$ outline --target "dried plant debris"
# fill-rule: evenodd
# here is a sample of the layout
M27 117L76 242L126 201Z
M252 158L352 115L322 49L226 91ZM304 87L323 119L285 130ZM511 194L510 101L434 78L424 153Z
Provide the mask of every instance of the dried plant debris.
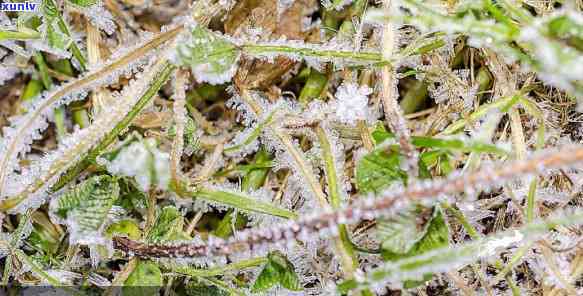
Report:
M248 0L236 1L44 0L0 5L0 258L2 294L109 295L582 295L583 291L583 4L581 0L510 1L404 0Z

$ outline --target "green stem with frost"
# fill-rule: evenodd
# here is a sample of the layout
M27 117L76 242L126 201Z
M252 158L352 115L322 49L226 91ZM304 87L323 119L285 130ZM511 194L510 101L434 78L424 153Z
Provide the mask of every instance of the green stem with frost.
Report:
M316 129L316 133L319 140L325 165L324 165L328 187L330 203L335 210L342 206L338 181L337 170L331 145L325 130L319 125ZM345 273L350 279L358 266L358 258L355 253L352 243L349 236L349 232L345 224L338 225L339 237L335 239L336 241L337 248L340 252L341 263Z
M373 52L360 52L340 50L321 49L307 46L305 47L294 46L276 45L248 44L244 44L239 48L245 53L252 55L277 54L288 55L298 55L304 57L309 57L325 59L330 58L344 59L348 61L365 64L369 64L373 66L381 66L390 65L392 61L384 60L381 53Z
M453 268L460 268L477 260L477 259L491 256L496 252L498 248L509 247L515 244L523 244L523 248L551 229L559 225L579 225L583 223L583 213L579 211L572 213L564 213L561 215L541 221L527 224L521 228L497 234L472 242L453 247L439 249L417 256L389 263L384 263L384 265L368 272L361 281L351 280L345 281L338 286L339 292L347 292L354 289L361 289L369 286L375 283L383 283L387 281L400 281L416 277L426 273L429 269L433 272L444 272Z
M260 201L254 198L246 196L242 193L236 193L222 190L218 190L207 188L198 188L197 190L190 192L184 192L182 196L188 196L194 198L201 198L205 200L227 205L242 211L261 213L288 219L293 219L297 218L297 214L285 209L277 207L269 203Z
M183 29L182 25L160 34L140 48L130 52L116 60L97 70L92 72L81 78L66 84L57 91L43 101L43 103L31 114L27 116L27 120L17 127L16 136L11 138L4 155L0 155L0 197L3 193L3 187L10 169L9 164L14 155L18 153L16 150L20 142L30 131L35 122L41 117L44 112L63 97L67 95L84 89L96 81L102 79L119 71L128 65L177 36Z
M155 80L151 84L149 88L142 97L127 115L102 139L100 143L87 153L85 158L73 168L67 171L51 189L54 192L58 190L75 178L88 167L95 162L96 158L100 155L117 139L119 134L129 126L133 120L148 104L166 82L176 67L166 61L156 76Z
M189 266L176 266L171 268L171 271L177 273L193 277L210 277L223 275L229 272L233 271L237 271L249 268L260 266L266 263L269 260L265 257L257 257L259 258L254 258L240 261L222 266L205 269L196 269Z
M54 192L61 188L75 178L91 164L95 161L96 157L103 153L109 145L115 141L120 133L127 128L133 120L151 100L161 87L168 79L175 67L166 60L158 61L159 70L152 74L151 78L153 79L148 88L128 113L115 125L113 129L106 134L97 145L86 153L85 152L93 142L89 139L79 141L77 145L73 146L69 152L64 154L64 157L55 161L51 164L51 168L46 175L36 180L15 197L0 201L0 211L6 211L15 207L27 198L29 194L35 192L44 186L45 182L61 173L64 166L69 166L78 154L87 155L83 159L65 173L56 184L51 187L50 191ZM101 133L102 131L95 130L96 133Z
M41 37L40 33L33 30L20 31L0 30L0 41L9 40L25 40L38 39Z

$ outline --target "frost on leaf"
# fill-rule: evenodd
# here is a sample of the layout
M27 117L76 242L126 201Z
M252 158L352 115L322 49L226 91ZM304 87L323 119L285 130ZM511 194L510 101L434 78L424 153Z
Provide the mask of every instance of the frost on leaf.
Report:
M169 162L170 158L169 154L158 149L155 139L142 139L138 136L132 136L111 152L105 154L98 158L98 162L106 167L110 173L129 177L134 177L141 190L145 192L149 191L153 186L163 190L167 189L170 179L170 167Z
M162 273L159 267L155 262L149 261L139 261L136 267L124 283L123 291L122 295L142 296L145 295L157 295L160 288L163 284L163 280Z
M147 242L157 243L178 240L190 240L191 238L183 231L184 223L184 218L178 209L172 206L166 206L159 213L152 228L150 230L146 237Z
M191 34L183 41L178 43L176 50L176 58L175 62L179 65L190 66L193 75L198 82L207 82L213 84L219 84L227 82L232 78L235 73L238 60L240 55L238 50L233 43L201 26L197 25L192 29Z
M76 186L68 192L53 200L50 205L52 219L62 224L66 224L69 230L71 243L76 243L90 245L105 245L106 241L102 234L107 225L108 219L115 201L118 199L120 190L119 186L116 180L109 176L96 176Z
M287 290L296 291L303 290L298 275L294 272L294 267L282 253L276 251L268 254L268 261L254 283L252 289L253 292L263 292L268 290L278 284Z

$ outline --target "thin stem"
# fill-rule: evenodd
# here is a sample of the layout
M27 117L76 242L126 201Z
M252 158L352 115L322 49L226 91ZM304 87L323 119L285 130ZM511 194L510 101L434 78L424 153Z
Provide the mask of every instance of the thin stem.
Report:
M359 222L362 218L370 219L398 211L409 202L433 201L436 197L451 195L461 192L492 187L503 181L538 172L542 170L567 166L583 161L583 145L569 146L562 149L544 153L527 160L513 162L495 166L485 167L478 171L464 175L455 172L446 178L414 184L407 187L386 192L381 196L374 198L365 198L357 200L349 206L336 211L324 210L283 224L261 229L256 229L239 232L239 236L223 242L217 242L210 245L193 245L185 244L169 246L161 245L149 245L118 237L114 238L115 247L122 250L133 252L136 256L154 257L195 256L222 255L231 254L238 251L251 250L262 247L267 244L279 243L283 241L292 241L299 238L306 239L313 236L327 236L334 235L338 225Z
M0 41L7 40L25 40L38 39L41 37L40 33L32 30L20 31L10 31L0 30Z
M393 131L397 136L401 148L400 150L406 158L405 167L409 174L413 177L418 176L418 154L411 142L411 135L406 123L402 110L397 101L398 93L396 87L396 79L394 76L394 69L387 65L382 68L382 93L381 95L383 104L385 119ZM385 24L383 29L382 50L384 60L392 60L396 44L396 31L389 19ZM391 8L391 0L384 0L384 9L387 16L390 12Z
M0 201L0 211L6 211L18 205L31 194L44 187L46 183L61 174L63 170L67 170L65 174L51 187L50 191L56 191L78 176L82 171L95 161L96 158L106 150L108 146L116 140L121 132L126 129L133 120L151 100L161 87L167 80L175 67L166 60L162 59L154 66L146 80L152 82L143 86L144 90L140 89L130 93L133 97L135 95L140 96L133 106L129 106L129 112L122 108L116 112L111 112L107 118L102 118L100 122L94 122L91 127L86 128L85 140L79 142L68 149L68 153L63 153L59 159L53 161L50 167L45 174L35 180L20 193L16 197L7 199ZM115 124L107 134L101 137L104 131L102 124ZM94 138L100 138L99 143L92 149ZM81 161L77 161L77 155L86 155ZM116 116L120 116L119 121L115 121Z
M302 153L294 143L289 135L282 132L276 128L268 126L272 132L282 145L285 147L285 151L291 155L297 166L296 167L304 178L315 197L322 207L329 205L324 193L312 169L304 158ZM248 90L242 90L241 97L253 110L259 117L263 111L251 95Z
M183 26L179 26L175 28L160 34L155 38L148 42L138 49L127 54L101 68L63 86L44 100L31 114L26 115L26 120L20 125L16 127L15 136L8 139L7 147L4 154L0 156L0 197L3 196L6 178L11 170L10 164L17 154L17 148L26 137L27 134L32 133L34 124L41 118L46 110L54 105L63 97L69 94L80 91L92 85L97 81L113 74L126 67L138 59L172 39L183 30Z
M324 128L320 126L316 126L316 132L322 151L325 166L324 166L328 188L330 203L335 210L341 207L341 200L337 172L336 163L330 142L327 134ZM340 260L345 274L350 278L352 277L358 266L358 258L357 258L351 243L349 235L350 235L346 225L342 224L338 226L339 235L335 242L337 248L340 252Z
M222 204L225 204L238 209L242 211L260 213L288 219L293 219L298 218L296 214L288 210L274 206L270 203L260 201L256 199L246 196L241 193L232 192L207 188L199 188L195 191L184 192L184 197L188 196L192 198L201 198L205 200Z
M441 205L452 213L464 228L468 234L472 239L476 240L480 238L480 236L478 232L470 223L462 212L449 204L450 203L444 202L442 202Z
M249 268L260 266L266 263L269 260L265 257L259 257L255 258L243 260L233 263L222 266L205 269L195 269L191 267L187 266L180 266L172 267L171 270L173 272L182 274L187 275L193 277L209 277L223 275L229 272L233 271L237 271Z
M359 63L370 64L375 66L390 65L390 60L383 59L383 57L380 53L372 52L360 52L336 50L324 49L305 46L306 47L296 46L274 45L250 44L245 44L239 47L245 53L252 55L279 54L296 55L304 57L312 57L325 59L328 58L345 59L343 60Z
M177 71L175 85L174 102L173 106L175 127L176 131L172 146L171 159L171 165L172 182L177 182L181 173L180 162L183 153L184 141L184 134L186 118L186 110L185 106L186 102L186 95L185 91L187 80L187 73L183 71Z

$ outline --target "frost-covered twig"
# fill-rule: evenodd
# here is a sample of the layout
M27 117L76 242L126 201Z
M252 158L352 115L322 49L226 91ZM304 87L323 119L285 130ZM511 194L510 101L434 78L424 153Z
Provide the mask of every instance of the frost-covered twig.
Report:
M0 208L5 211L13 208L30 197L35 202L25 204L22 208L37 207L42 200L35 200L34 197L42 197L43 193L56 183L61 174L67 171L66 180L70 180L76 176L90 163L89 159L94 160L101 153L116 139L119 132L126 128L133 119L144 107L163 84L174 67L166 59L161 58L142 79L131 84L125 91L120 99L120 104L108 110L107 115L100 118L87 128L78 131L63 141L63 145L57 150L37 162L26 172L16 180L20 186L12 198L0 201ZM88 156L82 159L87 152Z
M316 126L316 132L322 151L322 155L324 162L324 169L326 177L328 192L331 206L335 209L340 208L346 201L346 193L342 187L344 179L340 178L339 174L343 174L344 166L343 151L337 151L343 148L337 141L331 142L331 138L330 131L321 126ZM336 239L336 246L339 251L339 256L345 273L350 279L358 267L358 259L351 243L348 230L347 225L341 224L338 228L339 235Z
M171 161L171 168L172 182L177 182L181 173L180 162L183 153L184 139L184 134L186 119L186 90L188 79L187 73L182 71L177 71L175 84L173 109L174 113L174 120L176 131L172 146Z
M439 198L465 191L465 192L497 186L502 182L522 176L536 173L544 170L574 165L583 161L583 145L568 146L558 150L545 151L527 160L495 166L489 166L468 175L453 173L448 177L440 180L415 183L404 189L391 189L385 192L379 197L365 198L337 211L330 210L317 212L283 224L262 229L255 229L239 232L236 237L225 241L221 240L213 240L205 244L150 245L134 241L121 237L114 238L115 247L139 256L152 257L217 256L231 254L235 252L260 251L268 244L284 244L297 240L310 240L316 237L325 237L336 234L338 224L353 223L363 219L371 219L400 211L403 206L411 202L433 202Z
M397 135L402 152L406 159L405 164L405 170L412 176L418 175L418 154L411 142L411 135L402 111L397 101L398 95L395 74L396 70L387 65L382 68L382 91L381 95L385 114L385 118L392 130ZM396 46L396 42L397 34L392 21L387 21L383 27L382 46L382 52L384 60L391 60ZM387 13L392 9L391 0L383 0L384 8Z
M529 244L557 225L579 225L583 223L583 213L578 211L553 216L544 220L530 223L518 229L512 230L486 237L476 241L459 245L460 246L437 249L424 254L394 262L388 262L381 266L370 271L363 277L347 281L340 285L339 289L344 292L348 290L370 287L380 292L391 282L400 282L412 279L421 279L423 275L429 273L442 272L458 268L482 258L486 258L494 255L499 251L515 245Z
M133 68L139 60L145 57L153 50L159 47L176 36L182 29L182 25L174 28L162 33L141 45L136 49L130 51L118 58L114 59L98 69L90 72L81 78L70 82L58 88L54 91L46 95L41 99L34 100L36 103L28 108L28 113L20 117L14 119L11 128L4 128L4 136L0 145L0 198L6 196L7 177L11 174L15 166L18 155L26 153L29 144L40 136L38 131L46 128L45 118L49 116L54 107L76 99L72 94L82 92L86 89L108 82L122 74L129 69Z

